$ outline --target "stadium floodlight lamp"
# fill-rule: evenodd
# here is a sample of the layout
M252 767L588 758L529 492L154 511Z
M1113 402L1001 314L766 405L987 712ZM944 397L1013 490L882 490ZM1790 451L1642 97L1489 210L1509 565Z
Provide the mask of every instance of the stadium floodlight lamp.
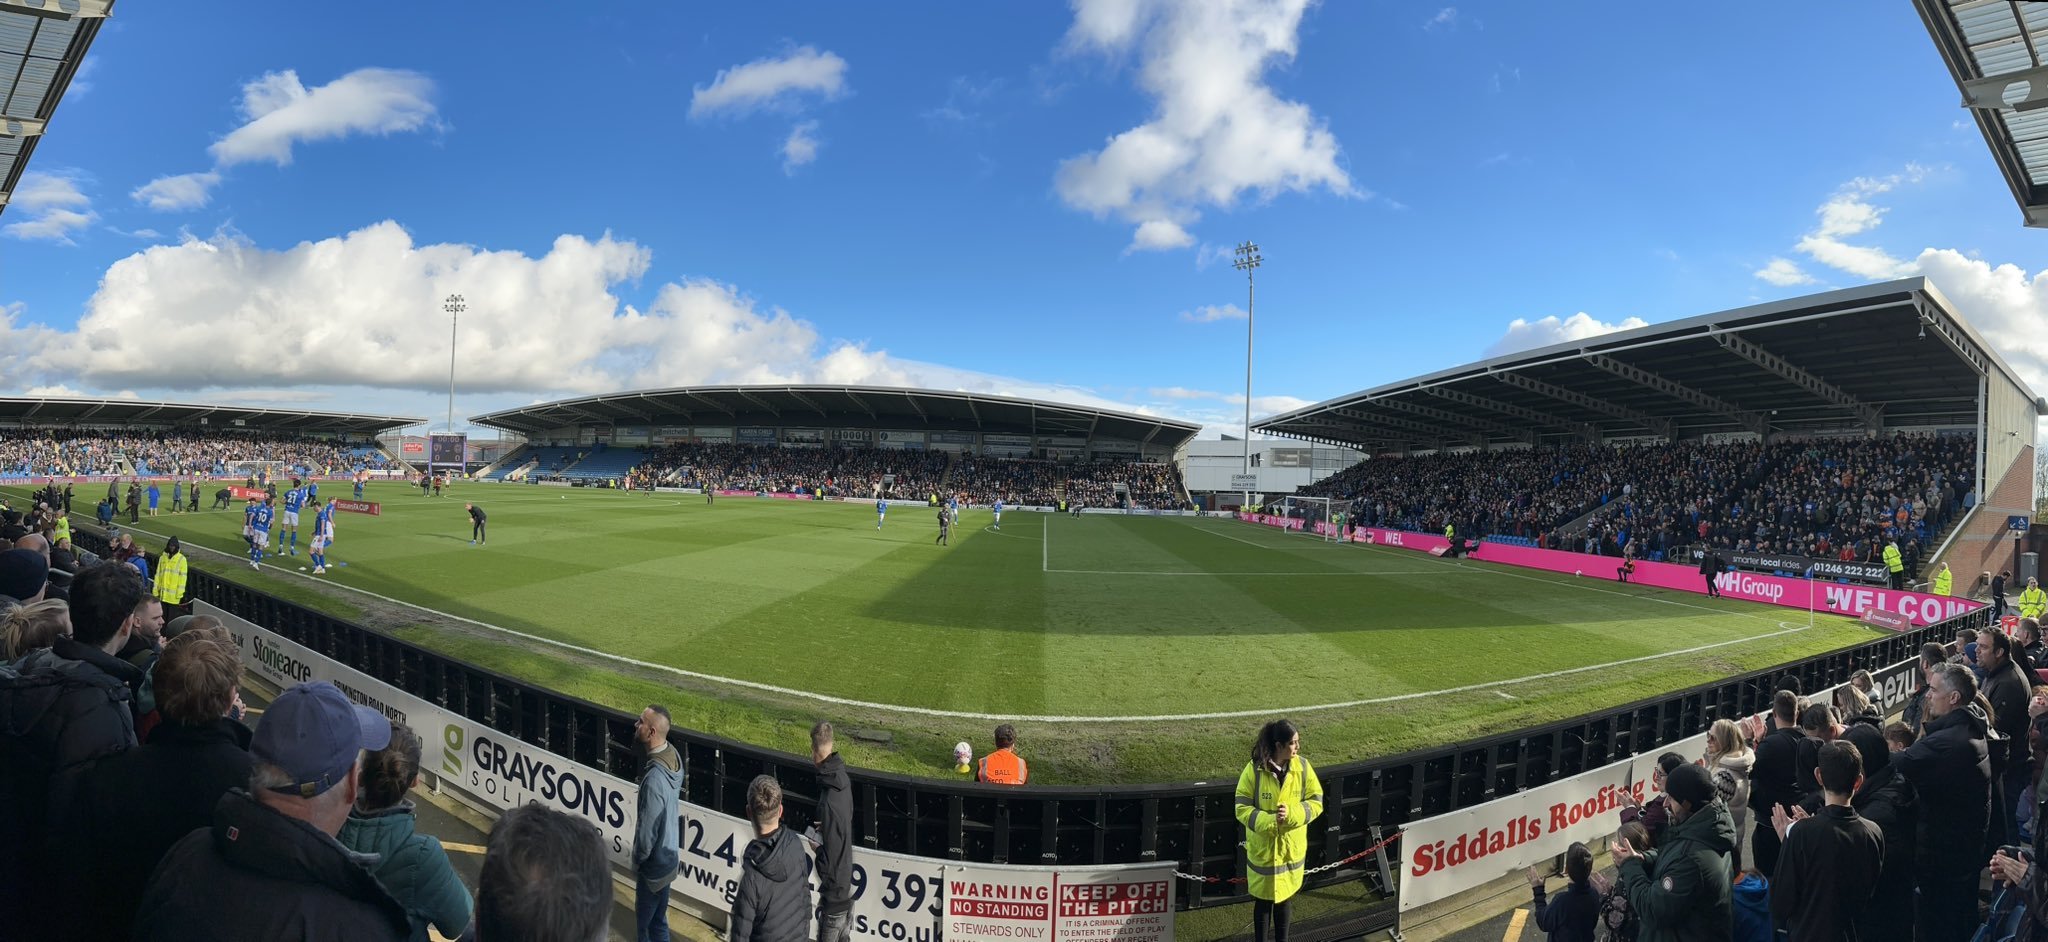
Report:
M1247 240L1234 249L1233 268L1246 272L1248 289L1247 300L1247 360L1244 405L1243 450L1242 475L1251 476L1251 416L1253 357L1253 324L1255 308L1255 281L1254 270L1260 266L1263 260L1256 243ZM1241 507L1250 505L1251 491L1244 491L1241 500Z
M446 431L453 433L453 402L455 389L456 351L456 331L460 313L466 310L466 299L460 294L449 294L444 301L444 310L451 315L450 380Z

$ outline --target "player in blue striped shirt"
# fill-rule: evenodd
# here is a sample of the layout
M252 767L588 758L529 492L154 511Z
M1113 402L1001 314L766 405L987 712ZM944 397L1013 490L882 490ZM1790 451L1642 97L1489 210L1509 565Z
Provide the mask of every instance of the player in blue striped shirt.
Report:
M260 564L268 545L274 514L267 497L253 500L245 512L245 532L250 548L250 561L252 569L260 569Z
M295 557L299 524L299 515L308 497L307 489L295 479L292 487L283 494L283 528L289 532L288 554ZM281 536L281 544L286 542Z
M326 573L326 550L333 540L332 503L322 503L317 497L312 501L315 509L314 529L310 545L310 557L314 564L313 573L317 575Z

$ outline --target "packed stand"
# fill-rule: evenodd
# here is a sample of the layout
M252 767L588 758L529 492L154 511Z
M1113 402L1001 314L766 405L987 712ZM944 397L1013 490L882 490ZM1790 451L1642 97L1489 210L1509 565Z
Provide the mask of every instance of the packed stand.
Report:
M1550 548L1619 556L1629 549L1646 559L1674 559L1680 550L1705 543L1723 550L1877 562L1890 541L1897 540L1910 575L1940 532L1971 502L1974 435L1900 435L1876 439L1820 439L1772 443L1681 443L1663 446L1571 446L1369 459L1302 490L1304 494L1349 500L1345 510L1355 524L1431 532L1454 526L1463 536L1517 536Z
M1563 547L1618 556L1631 541L1637 541L1637 555L1660 559L1678 548L1703 543L1725 550L1880 563L1885 547L1896 540L1910 576L1934 539L1968 503L1974 457L1975 436L1900 435L1874 440L1816 440L1696 448L1687 461L1630 478L1630 490L1595 513L1585 532L1559 540Z
M894 475L889 494L921 499L938 492L949 462L944 453L909 450L861 448L789 448L777 446L710 443L680 443L649 453L633 471L674 486L796 493L809 493L821 489L829 496L872 497L881 492L884 475Z
M189 430L165 430L145 433L63 429L11 429L0 432L0 475L39 476L99 476L140 473L155 476L239 474L252 462L278 462L297 473L334 473L362 468L379 469L390 464L380 449L365 444L260 433L224 433Z

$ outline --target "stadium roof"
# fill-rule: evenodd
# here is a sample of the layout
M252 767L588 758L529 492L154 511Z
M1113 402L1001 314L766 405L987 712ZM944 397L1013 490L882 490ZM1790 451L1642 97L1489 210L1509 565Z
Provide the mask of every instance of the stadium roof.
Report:
M426 419L212 404L182 404L124 399L88 399L41 397L0 397L0 423L42 426L97 426L184 427L204 425L214 429L238 427L262 431L297 432L323 431L373 434L424 423Z
M2042 402L1925 278L1912 278L1749 307L1508 355L1332 399L1254 423L1262 431L1374 450L1408 450L1460 445L1553 442L1627 436L1695 437L1701 434L1977 424L1980 377L1995 372L2012 379L2040 412L2048 413L2048 402Z
M1120 439L1177 448L1200 431L1196 423L1081 406L974 393L875 387L804 385L787 386L749 385L692 387L614 393L533 405L472 417L472 423L531 435L577 425L596 423L683 424L729 426L806 426L1084 436Z
M2020 206L2028 227L2048 227L2048 67L2044 67L2044 48L2048 48L2048 3L2007 0L1914 0L1938 50L1962 92L1964 108L1969 108Z
M38 141L115 0L0 0L0 214L5 212Z

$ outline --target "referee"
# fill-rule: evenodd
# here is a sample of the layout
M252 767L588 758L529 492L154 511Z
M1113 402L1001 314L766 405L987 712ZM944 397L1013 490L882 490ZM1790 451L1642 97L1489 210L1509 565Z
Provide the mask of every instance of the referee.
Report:
M472 521L473 529L471 545L486 545L486 514L480 507L466 502L465 507Z

